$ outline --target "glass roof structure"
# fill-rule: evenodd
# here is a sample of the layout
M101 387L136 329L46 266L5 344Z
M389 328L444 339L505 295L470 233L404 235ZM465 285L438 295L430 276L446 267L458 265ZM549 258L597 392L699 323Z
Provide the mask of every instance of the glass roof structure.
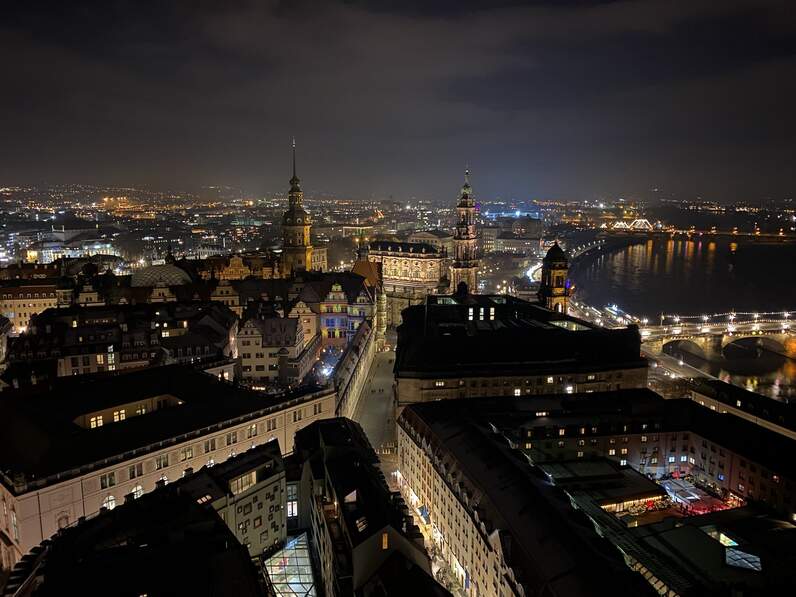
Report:
M288 539L284 548L265 560L265 570L277 595L282 596L290 596L313 597L317 595L314 584L314 579L311 565L308 538L307 533L303 533Z

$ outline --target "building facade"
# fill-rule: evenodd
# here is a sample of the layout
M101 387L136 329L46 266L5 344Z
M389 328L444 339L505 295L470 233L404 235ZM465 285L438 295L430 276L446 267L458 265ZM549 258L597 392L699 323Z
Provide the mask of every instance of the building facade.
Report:
M405 308L422 303L427 296L446 290L447 284L444 279L445 274L446 254L429 244L379 240L369 243L367 255L368 261L380 264L382 284L386 300L386 325L397 326L401 321L401 313Z
M11 322L15 335L24 332L30 324L31 318L46 309L67 306L72 303L72 288L49 279L18 280L14 279L0 283L0 314L7 318Z
M792 583L792 574L783 569L790 557L783 548L768 549L775 536L790 532L796 511L796 487L792 462L793 440L737 417L707 409L687 399L666 400L645 388L602 393L472 400L414 405L403 412L398 425L400 480L408 502L427 526L466 594L532 594L548 574L557 579L557 565L563 574L586 572L569 560L582 558L584 568L613 553L603 564L621 579L631 571L660 594L732 594L730 587L762 594L777 594L782 586ZM661 508L662 486L650 482L687 477L725 502L712 521L704 510ZM620 590L612 580L607 594L647 594L651 587ZM545 557L525 561L510 545L524 543L523 553L545 553ZM716 537L723 523L736 526L722 545ZM752 556L739 565L730 552L736 548ZM600 590L582 583L580 590L589 596ZM591 571L581 581L595 580L600 571ZM568 584L567 595L577 594L577 584ZM578 548L591 544L597 552L585 553ZM620 547L623 571L615 566ZM586 525L570 523L579 515ZM541 531L549 523L552 536ZM692 531L675 530L692 524ZM531 536L546 536L538 543ZM590 539L580 533L593 532Z
M97 512L103 507L112 509L131 493L135 498L154 489L158 482L179 479L187 469L196 470L222 461L251 447L276 439L284 453L292 452L295 432L313 421L335 415L335 390L286 393L270 397L240 389L187 367L159 367L102 378L62 378L50 392L17 394L11 393L0 402L0 418L12 429L26 429L25 434L48 438L38 451L25 450L32 437L15 432L6 435L0 448L1 560L10 567L34 546L77 519Z
M285 387L293 386L301 383L319 358L321 343L317 334L311 338L309 342L305 342L304 331L299 318L273 316L268 318L253 317L244 321L239 332L240 343L241 377L248 384L265 387L277 385Z
M427 304L411 307L403 312L403 323L399 326L395 366L395 394L397 414L410 403L476 396L517 396L539 394L584 392L647 387L647 363L640 353L640 337L637 328L606 329L507 295L451 295L429 297Z

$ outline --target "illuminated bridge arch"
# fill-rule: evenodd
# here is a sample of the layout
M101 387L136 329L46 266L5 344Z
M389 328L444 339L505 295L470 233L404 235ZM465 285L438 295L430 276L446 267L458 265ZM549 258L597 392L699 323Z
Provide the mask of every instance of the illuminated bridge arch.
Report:
M640 218L642 219L636 219L630 224L629 228L633 230L650 231L654 229L650 222L646 219Z

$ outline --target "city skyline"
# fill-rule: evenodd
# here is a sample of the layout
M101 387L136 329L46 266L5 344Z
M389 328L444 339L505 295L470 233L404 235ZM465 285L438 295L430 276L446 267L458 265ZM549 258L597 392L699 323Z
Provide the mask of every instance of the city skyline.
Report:
M790 73L794 62L793 20L785 14L786 3L535 2L475 3L241 3L213 9L178 4L148 9L122 3L20 8L2 25L4 54L16 57L2 68L8 91L0 100L6 134L0 177L7 184L29 184L44 181L192 188L228 183L255 195L283 188L292 136L298 139L302 173L308 191L345 196L447 199L453 197L465 166L473 168L476 197L590 199L603 196L650 197L654 187L679 198L701 197L721 202L791 197L794 180L792 167L794 117L789 109L796 92Z
M223 2L93 0L71 3L44 1L14 6L0 24L0 312L0 597L46 597L51 594L357 597L694 596L787 595L796 585L796 286L788 264L796 262L796 78L796 14L786 0L237 0Z

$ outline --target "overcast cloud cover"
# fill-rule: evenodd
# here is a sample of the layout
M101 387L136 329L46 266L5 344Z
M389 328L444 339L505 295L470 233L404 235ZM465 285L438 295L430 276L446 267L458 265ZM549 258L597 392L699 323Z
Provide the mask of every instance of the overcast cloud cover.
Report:
M476 2L314 1L141 2L108 0L101 2L20 2L0 16L0 185L46 181L152 185L173 188L225 183L259 194L287 187L290 137L297 136L300 170L306 189L343 195L446 198L455 196L465 164L470 165L478 196L516 198L646 195L654 185L683 198L699 195L721 201L793 196L796 183L796 12L791 1L737 0L693 0Z

